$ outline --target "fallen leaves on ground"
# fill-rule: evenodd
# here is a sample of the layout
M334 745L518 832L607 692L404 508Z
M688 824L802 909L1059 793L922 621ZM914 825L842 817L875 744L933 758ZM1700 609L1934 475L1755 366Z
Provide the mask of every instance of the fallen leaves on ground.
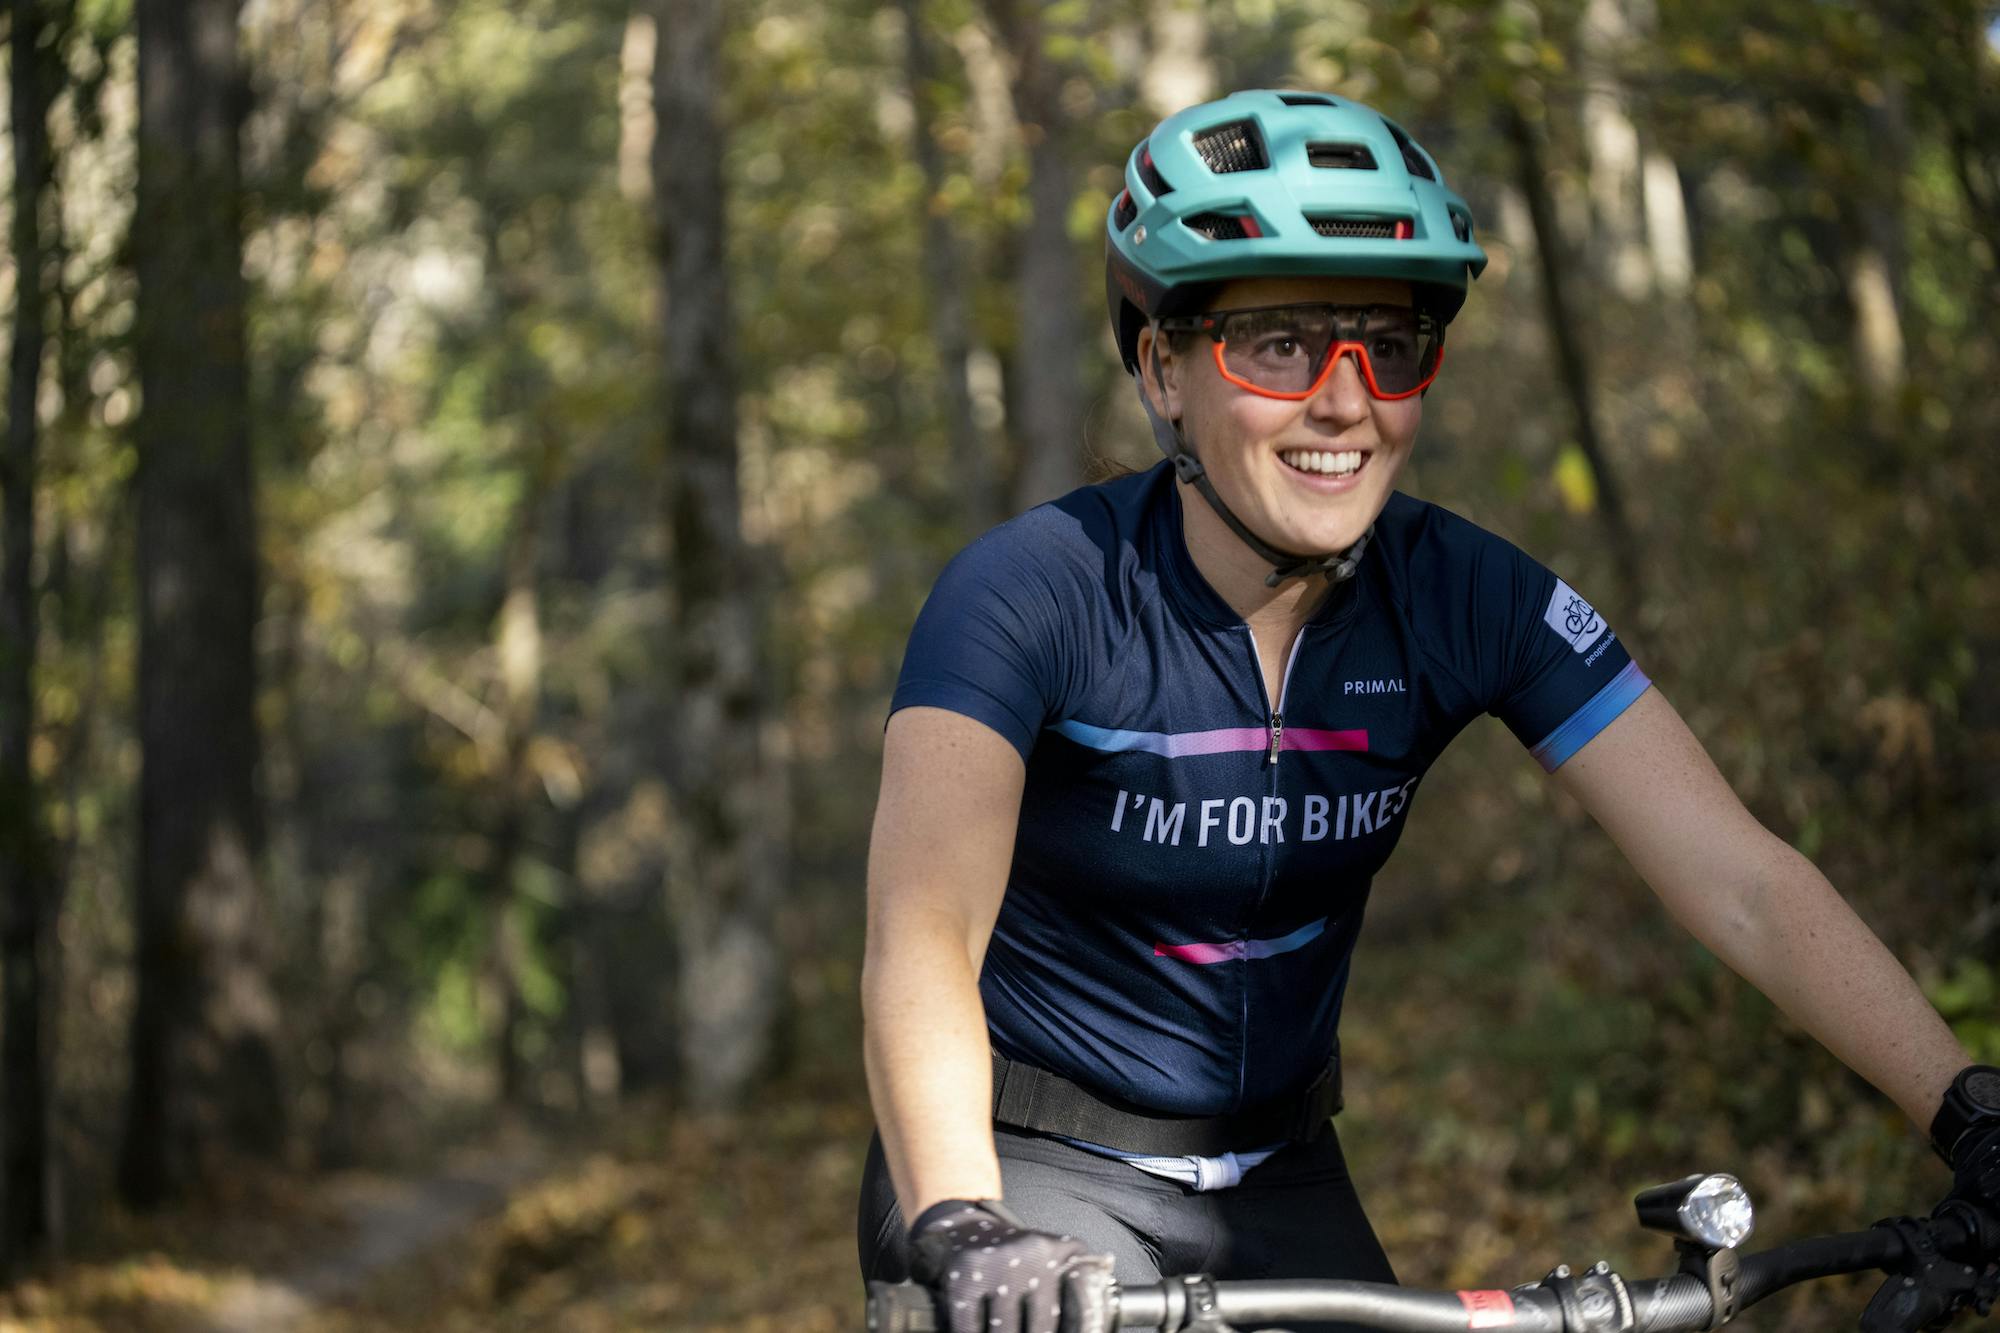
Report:
M853 1209L870 1122L859 1084L836 1092L790 1088L737 1117L673 1117L663 1107L629 1107L574 1164L514 1198L507 1208L462 1239L388 1275L362 1297L310 1323L310 1333L342 1333L419 1327L439 1333L559 1328L584 1333L637 1329L729 1330L733 1333L827 1333L859 1327L860 1285L855 1268Z
M1632 940L1624 904L1579 902L1576 919L1532 960L1480 942L1505 939L1506 902L1471 903L1449 931L1415 930L1364 942L1344 1026L1348 1103L1339 1128L1364 1199L1403 1281L1429 1287L1507 1287L1603 1257L1624 1273L1653 1277L1673 1266L1670 1243L1638 1229L1629 1202L1635 1190L1697 1170L1734 1170L1758 1198L1760 1226L1751 1248L1924 1208L1945 1182L1897 1114L1685 942L1668 936L1642 951L1597 952L1603 939ZM853 1214L870 1119L858 1066L827 1055L817 1079L785 1082L736 1116L691 1116L647 1100L548 1133L548 1167L497 1211L382 1274L305 1322L302 1333L501 1333L558 1329L568 1333L833 1333L862 1326ZM242 1191L231 1210L130 1225L92 1257L20 1288L0 1305L0 1331L168 1330L202 1313L235 1274L295 1268L300 1257L352 1243L329 1219L328 1192L296 1184ZM1749 1312L1736 1327L1782 1333L1851 1326L1871 1284L1857 1279L1817 1284Z

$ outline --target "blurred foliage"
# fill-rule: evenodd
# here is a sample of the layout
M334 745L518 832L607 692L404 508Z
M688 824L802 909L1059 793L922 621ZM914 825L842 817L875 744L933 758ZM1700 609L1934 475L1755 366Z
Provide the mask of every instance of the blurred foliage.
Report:
M1192 15L1208 87L1316 85L1372 101L1407 125L1472 202L1493 261L1458 324L1408 485L1521 543L1594 597L1760 818L1815 858L1904 959L1971 1049L2000 1060L2000 453L2000 137L1992 4L1618 5L1627 37L1587 50L1582 27L1604 0L1232 0L1204 5L1074 0L1045 9L1047 51L1063 63L1080 304L1100 323L1096 229L1130 147L1161 110L1142 99L1164 15ZM275 919L305 1136L344 1115L365 1155L410 1162L424 1121L491 1096L488 851L506 804L499 628L510 542L533 531L542 650L525 858L505 892L526 932L522 1046L541 1115L577 1116L640 1078L670 956L656 892L672 818L655 779L676 756L653 694L675 624L664 584L657 358L662 338L722 336L679 323L655 276L650 209L673 226L673 184L650 182L649 25L603 0L260 0L244 14L256 104L244 139L266 617L261 640ZM658 1106L600 1133L602 1151L329 1327L848 1326L849 1209L866 1119L854 1074L860 889L883 710L907 629L935 571L965 541L921 274L921 217L947 216L966 254L975 413L1003 445L1027 173L1003 43L973 0L922 5L939 66L929 126L945 168L934 192L916 165L901 12L858 0L751 0L728 7L727 151L746 524L783 576L769 614L789 790L772 794L796 867L778 933L792 963L783 1091L742 1124L686 1124ZM1475 727L1424 783L1412 833L1379 884L1348 1007L1349 1151L1406 1281L1518 1281L1589 1244L1646 1269L1666 1258L1629 1225L1629 1193L1696 1168L1737 1169L1765 1203L1765 1237L1922 1207L1943 1182L1898 1116L1663 919L1619 858L1496 727ZM102 1201L124 1070L134 773L130 478L134 61L127 4L80 5L54 125L64 252L39 509L44 628L35 766L65 868L57 1114L68 1227L145 1250ZM1511 104L1533 125L1583 307L1601 429L1641 547L1642 591L1617 594L1593 475L1558 393L1513 150L1498 125ZM1607 89L1646 153L1665 163L1691 247L1687 286L1625 295L1606 277L1600 153L1585 111ZM87 1262L10 1298L0 1315L141 1327L141 1306L201 1306L202 1265L169 1259ZM1144 467L1149 439L1104 337L1087 349L1089 454ZM1862 339L1870 262L1885 272L1903 374L1874 388ZM1754 1326L1813 1329L1853 1294L1816 1293ZM237 1199L247 1214L318 1235L280 1208ZM597 1074L606 1026L619 1028L618 1071Z

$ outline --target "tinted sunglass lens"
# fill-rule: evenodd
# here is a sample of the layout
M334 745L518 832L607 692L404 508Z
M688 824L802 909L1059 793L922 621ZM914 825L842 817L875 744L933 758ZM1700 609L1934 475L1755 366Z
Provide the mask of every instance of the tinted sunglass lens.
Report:
M1279 308L1234 312L1222 323L1224 362L1232 374L1257 387L1279 393L1299 393L1310 389L1333 339L1334 325L1328 310L1308 308Z
M1370 318L1360 340L1366 349L1377 384L1383 393L1398 394L1414 390L1431 375L1437 364L1439 339L1428 321L1411 316L1397 316L1386 319Z

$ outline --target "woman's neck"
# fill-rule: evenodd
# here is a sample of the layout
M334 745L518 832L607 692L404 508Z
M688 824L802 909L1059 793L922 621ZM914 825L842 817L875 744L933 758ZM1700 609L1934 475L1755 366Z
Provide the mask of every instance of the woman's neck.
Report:
M1324 575L1289 579L1274 588L1265 583L1272 566L1238 537L1190 484L1175 483L1182 516L1182 530L1188 553L1197 570L1221 599L1254 628L1271 627L1285 631L1287 637L1318 610L1330 588Z

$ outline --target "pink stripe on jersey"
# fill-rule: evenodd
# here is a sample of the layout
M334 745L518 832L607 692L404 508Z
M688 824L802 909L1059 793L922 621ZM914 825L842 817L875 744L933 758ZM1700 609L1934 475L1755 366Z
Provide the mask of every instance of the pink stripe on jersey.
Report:
M1155 944L1154 955L1197 964L1212 964L1242 959L1261 959L1296 950L1319 936L1325 930L1326 918L1321 918L1280 938L1233 940L1219 943Z
M1283 731L1281 749L1308 751L1345 751L1368 752L1368 734L1365 729L1347 730L1331 730L1288 727Z
M1228 728L1182 733L1144 732L1102 728L1070 719L1055 724L1053 730L1073 741L1101 752L1145 751L1170 759L1226 753L1253 752L1268 749L1270 733L1264 726ZM1280 750L1368 752L1368 734L1365 729L1343 730L1286 727L1282 734Z

